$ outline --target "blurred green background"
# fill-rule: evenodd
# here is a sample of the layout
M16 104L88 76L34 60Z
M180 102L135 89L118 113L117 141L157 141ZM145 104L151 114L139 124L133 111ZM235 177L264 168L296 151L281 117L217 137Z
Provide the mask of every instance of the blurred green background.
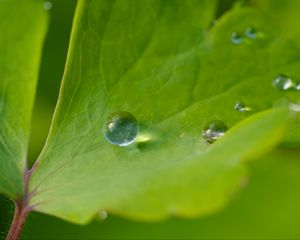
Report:
M192 220L177 219L173 218L160 223L149 223L135 222L109 215L106 220L96 220L87 226L77 226L52 217L33 212L27 221L23 235L23 239L201 239L251 239L255 238L274 239L300 239L300 233L299 223L300 219L300 163L299 158L300 150L279 150L262 159L249 164L249 184L247 179L241 183L245 188L240 193L232 194L232 200L227 208L216 214ZM60 83L62 78L73 16L76 4L76 0L52 0L53 7L50 11L51 19L48 34L44 46L43 57L41 65L39 81L33 118L32 134L30 142L29 160L31 164L37 157L45 141L58 95ZM12 218L13 206L6 198L0 196L0 238L4 237ZM219 3L218 16L229 8L234 0L224 0Z

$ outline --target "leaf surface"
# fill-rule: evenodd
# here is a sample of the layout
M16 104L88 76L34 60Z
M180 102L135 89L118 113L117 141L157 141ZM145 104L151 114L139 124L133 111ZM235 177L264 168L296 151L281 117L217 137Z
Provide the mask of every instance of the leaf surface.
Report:
M23 192L23 175L25 167L27 155L27 148L29 136L31 111L35 92L35 88L38 75L38 70L43 40L45 34L47 22L47 14L43 8L42 2L35 1L0 0L0 27L1 31L0 46L0 134L0 193L4 194L12 198L18 198L22 196Z
M153 239L242 239L246 237L253 239L276 239L278 238L299 239L300 235L300 230L298 224L300 220L300 192L296 190L300 183L300 171L299 150L277 150L260 159L250 163L250 169L249 178L245 178L242 184L247 186L243 191L238 194L234 194L233 200L227 208L215 214L197 219L190 220L174 218L162 222L152 223L137 222L115 217L110 215L105 221L95 221L85 227L79 226L54 218L41 214L34 213L28 220L26 227L26 239L110 239L142 239L146 238Z
M153 220L164 218L169 214L191 217L212 212L224 206L229 199L230 192L236 190L246 171L244 160L256 158L278 144L289 122L289 111L280 108L261 112L239 122L252 113L241 113L234 110L235 101L242 99L256 112L271 108L275 100L283 97L298 98L294 92L284 93L272 87L272 81L279 70L299 72L295 63L299 60L300 54L289 42L283 42L266 16L250 8L235 9L222 17L214 27L210 28L214 16L215 6L213 1L100 1L80 1L77 10L65 74L53 123L46 145L40 156L30 182L30 188L35 194L31 201L37 211L51 214L78 223L86 223L101 209L138 219ZM136 117L140 125L139 142L127 147L113 146L105 140L102 129L108 116L115 111L128 111ZM202 128L209 120L220 119L230 127L234 126L224 138L209 146L201 137ZM260 38L252 40L248 39L242 45L232 45L231 40L232 31L244 31L248 26L253 26L263 33ZM284 57L282 51L288 52Z

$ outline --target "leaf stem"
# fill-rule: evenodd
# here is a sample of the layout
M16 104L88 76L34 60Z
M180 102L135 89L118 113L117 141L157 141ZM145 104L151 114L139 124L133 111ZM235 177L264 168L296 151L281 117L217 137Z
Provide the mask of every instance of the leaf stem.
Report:
M19 200L15 200L14 202L15 204L15 208L13 220L7 235L6 240L18 240L20 239L22 230L26 219L28 215L32 209L33 208L29 206L29 196L30 196L28 188L30 175L31 175L31 171L28 170L27 166L26 166L24 174L24 193L23 197Z
M19 202L16 201L15 204L15 210L13 220L8 233L6 240L16 240L20 239L20 238L24 223L30 211L27 207L22 206L23 204Z

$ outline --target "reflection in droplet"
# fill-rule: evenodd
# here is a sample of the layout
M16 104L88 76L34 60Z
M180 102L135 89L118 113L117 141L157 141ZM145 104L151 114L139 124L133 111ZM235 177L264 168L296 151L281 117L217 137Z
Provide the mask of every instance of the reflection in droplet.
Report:
M202 135L202 136L208 143L212 143L214 142L223 136L228 129L228 128L222 121L216 120L214 120L210 122L203 128Z
M250 107L246 106L246 105L243 101L239 100L241 101L237 101L234 107L235 110L239 112L248 112L252 110Z
M137 136L139 128L138 123L134 116L131 114L127 112L123 111L119 111L114 113L109 116L106 122L103 130L105 138L112 144L120 146L127 146L133 143L135 140Z
M295 85L292 79L289 77L283 74L281 74L277 76L273 81L273 86L280 90L289 90L294 88L295 86Z
M151 133L147 132L141 132L143 133L139 133L136 139L136 142L142 143L147 142L153 139L154 137Z
M243 43L243 38L239 33L235 32L233 32L231 36L231 42L236 45L238 45Z

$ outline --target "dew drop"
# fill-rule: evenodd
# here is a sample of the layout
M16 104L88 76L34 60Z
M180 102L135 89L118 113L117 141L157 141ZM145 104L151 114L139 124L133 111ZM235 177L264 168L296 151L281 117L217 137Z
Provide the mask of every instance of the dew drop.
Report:
M243 39L241 35L239 33L235 32L233 32L231 36L231 42L236 45L242 44L243 43Z
M289 109L292 111L296 112L300 112L300 105L296 103L290 103L289 105Z
M245 31L245 36L249 38L250 39L255 39L257 36L257 31L252 27L248 27Z
M216 120L214 120L210 122L203 128L202 135L202 136L208 143L212 143L214 142L223 136L228 129L228 128L222 121Z
M43 8L48 11L49 10L51 10L53 6L52 2L48 1L45 1L43 5Z
M280 90L289 90L295 88L295 84L290 77L287 76L283 74L281 74L277 76L273 81L273 86Z
M104 211L100 211L98 214L98 217L102 220L106 220L108 216L108 212L103 210Z
M112 113L108 118L105 124L103 132L105 137L108 142L114 145L123 146L127 146L133 143L135 140L137 136L139 128L138 123L135 117L131 114L127 112L123 111L117 111L119 112Z
M247 106L246 105L243 101L237 101L234 107L235 110L239 112L247 112L251 111L251 108Z
M294 88L297 92L298 91L300 90L300 83L296 83L298 84L295 84Z

